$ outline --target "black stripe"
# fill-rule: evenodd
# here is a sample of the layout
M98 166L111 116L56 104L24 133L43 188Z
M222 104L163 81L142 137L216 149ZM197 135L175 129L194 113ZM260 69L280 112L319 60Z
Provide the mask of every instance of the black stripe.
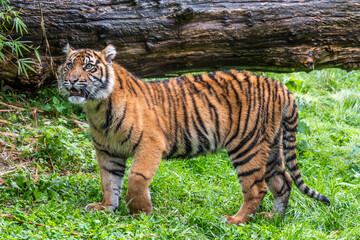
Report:
M174 90L176 89L175 83L177 82L174 83L175 79L174 81L169 82L169 86L171 83L172 85L168 87L169 91L169 93L171 101L169 106L170 108L173 102L174 104L174 106L172 108L174 116L174 120L171 122L174 122L174 129L175 137L174 135L175 142L177 142L179 141L178 136L179 135L178 133L179 125L177 115L177 109L179 105L179 102L177 97L176 97L173 98L172 94L171 89L175 89ZM174 153L177 151L177 146L176 149Z
M105 167L101 168L107 171L112 174L121 178L123 177L125 172L124 169L109 169Z
M301 176L300 174L296 174L298 175L294 176L294 178L293 178L296 183L296 179L297 180L302 177Z
M255 180L251 186L250 187L250 188L254 187L257 183L260 183L264 181L265 177L264 175L262 178Z
M269 149L272 149L279 144L280 138L280 133L278 132L274 138L273 142L271 143L269 147L271 148Z
M285 100L285 96L284 87L285 85L281 83L280 82L281 90L282 102L280 97L279 99L279 104L282 110L284 108L285 102L288 102Z
M167 96L168 110L167 108L168 112L169 124L170 131L172 134L172 126L173 128L172 121L173 123L172 118L172 112L175 111L176 111L176 109L172 110L173 109L172 106L173 99L171 95L171 92L168 85L169 85L168 82L166 82L161 85L165 88L166 98ZM164 104L163 104L164 106L166 105Z
M133 147L133 150L134 152L140 143L142 139L143 135L144 132L142 131L140 136L137 142Z
M91 138L94 144L98 145L100 147L104 147L104 145L100 144L92 135Z
M105 65L105 71L106 69L105 74L105 80L102 85L104 88L107 88L108 84L109 80L108 82L109 70L109 68L105 63L104 67Z
M188 135L185 131L183 134L183 136L185 151L184 156L189 156L192 151L192 145Z
M311 194L310 193L309 197L313 198L315 193L314 189Z
M292 128L287 124L286 125L286 121L285 124L283 124L286 130L286 131L291 132L297 132L297 124L296 126Z
M227 136L229 135L231 131L233 126L232 113L232 107L230 102L225 96L224 99L226 102L228 106L229 111L228 115L230 124L229 122L229 124L230 128L227 134L225 135Z
M290 142L295 142L296 141L296 137L292 135L291 135L287 137L285 135L283 138L284 140Z
M194 82L195 81L193 81L188 78L189 77L185 75L184 77L183 75L183 79L187 82L188 82L188 84L193 91L192 92L196 94L198 94L200 91L196 86ZM194 78L195 80L197 76L192 75Z
M171 149L167 155L166 154L166 158L170 158L171 157L177 152L178 148L176 143L174 143L171 148Z
M304 194L306 194L307 195L310 189L307 185L304 190Z
M112 109L112 104L111 97L109 97L108 103L108 107L106 113L106 121L102 126L103 129L106 129L105 134L107 135L109 131L109 129L112 123L113 118Z
M267 106L266 104L266 118L268 122L269 119L269 115L270 111L269 110L271 98L271 89L270 84L269 80L270 82L269 78L265 78L266 86L267 86L267 90L268 98L266 102ZM271 123L270 125L272 125Z
M257 121L255 126L251 132L244 138L242 140L234 149L229 151L228 154L231 155L239 151L244 145L250 141L253 136L254 138L254 134L257 129ZM258 141L259 133L259 131L253 141L250 145L245 151L246 151L250 148L249 147L253 148Z
M251 106L252 104L251 84L247 75L246 76L245 80L248 84L248 94L246 95L247 103L247 108L248 106L246 118L243 131L242 130L242 135L243 137L247 129L248 122L249 122Z
M113 188L112 191L113 191L115 195L119 196L121 192L121 190L117 188Z
M194 97L191 93L190 95L192 99L192 103L194 107L196 118L200 125L203 131L207 134L208 134L207 130L201 117L199 113L198 108L196 104L196 102Z
M160 103L162 104L160 104L164 114L166 116L167 111L166 111L167 109L165 108L166 102L167 99L168 101L168 96L165 88L165 84L158 84L158 86L160 90L161 94L158 96L161 98ZM168 121L171 122L171 120ZM168 115L167 117L169 117ZM170 125L171 127L171 124Z
M88 121L91 127L95 129L93 130L97 130L95 131L99 132L101 131L96 127L98 126L95 126L95 125L90 116L91 115L87 116Z
M255 173L256 172L260 171L262 169L260 168L256 168L245 172L240 172L238 175L238 177L244 177L249 176Z
M242 104L243 103L239 102L239 107L238 120L236 125L237 127L236 131L232 136L226 143L225 146L226 146L232 142L238 135L240 130L240 123L242 108Z
M216 89L211 85L213 84L208 85L210 86L209 90L211 89L213 93L214 93L216 98L219 103L222 103L220 98L218 94ZM207 75L209 78L210 79L217 85L221 88L223 87L219 84L219 83L215 78L213 74L207 74Z
M238 162L234 162L232 163L235 168L237 168L239 166L243 165L247 163L254 157L258 154L259 151L256 151L256 152L250 155L244 159Z
M296 106L295 100L293 103L294 105L293 106L292 113L287 116L284 118L287 122L292 118L294 117L296 110L297 107Z
M292 146L284 146L285 151L286 150L290 150L288 151L292 150L295 150L296 149L296 145Z
M157 105L155 101L155 97L153 97L153 94L151 90L150 91L149 83L145 82L143 82L145 87L146 87L146 91L147 90L151 100L154 105Z
M96 110L97 113L99 111L101 106L103 102L102 101L97 105Z
M319 200L327 204L328 205L330 205L330 203L329 199L325 196L320 194L320 196Z
M286 161L287 163L292 161L295 160L296 160L296 153L291 156L287 158L286 157Z
M116 127L115 132L117 132L121 126L126 114L127 108L127 102L125 105L123 114L120 120L119 121L119 122Z
M297 120L298 122L299 115L298 117L298 113L296 113L295 118L291 121L287 121L285 118L285 122L289 125L292 125L296 123Z
M119 80L119 85L120 85L119 87L122 91L123 87L123 84L122 80L123 80L120 75L119 73L114 71L117 76L118 82ZM102 70L101 71L102 73Z
M135 89L133 87L130 81L127 81L126 84L128 88L131 95L133 95L134 93L135 97L137 97L137 93Z
M126 165L121 163L117 161L110 160L111 163L115 164L120 167L124 169L126 168Z
M276 153L272 153L274 154L272 158L266 163L266 167L269 167L275 163L277 163L278 166L279 164L278 159L279 161L279 155Z
M295 165L291 168L289 168L288 167L289 171L294 171L299 169L298 165L297 164Z
M204 96L204 97L208 105L208 108L211 116L211 120L215 120L215 134L213 135L216 135L214 139L215 150L217 148L217 144L220 139L220 132L219 123L219 119L216 107L210 102L209 98L205 95Z
M106 150L97 148L95 145L94 148L98 151L102 152L113 158L116 158L127 159L127 156L119 154L112 154Z
M283 195L281 194L285 187L286 185L287 187L286 181L284 181L282 186L280 190L278 191L277 192L278 195Z
M126 137L121 143L121 145L122 145L130 139L133 129L133 125L132 125L127 136Z
M184 116L184 120L183 120L185 125L182 133L182 137L185 149L185 151L184 155L187 156L192 152L192 147L190 139L189 139L191 136L189 125L189 121L187 109L187 102L185 89L181 79L179 79L176 82L180 88L180 90L182 94L181 102L182 104L182 108Z
M133 170L131 173L142 177L146 180L149 180L149 178L145 177L145 175L144 174L137 172L133 172Z
M97 81L102 82L100 77L99 79L97 76L90 74L88 75L90 76L96 80Z
M247 148L236 155L234 159L238 159L244 156L249 152L257 145L259 138L259 131L256 136L255 136L253 141L251 142ZM232 155L232 152L234 151L229 151L229 155ZM241 150L242 145L239 144Z
M141 81L135 78L136 77L131 76L131 78L135 84L136 84L142 93L145 99L145 101L149 109L151 109L151 107L149 101L147 97L147 95L144 91L142 87L140 85L138 81ZM145 82L141 82L144 83L146 86L146 83Z
M274 172L273 171L271 175L266 177L265 180L267 182L273 177L276 175L280 174L280 172L276 170Z
M203 148L203 146L206 150L210 150L210 142L208 138L204 135L197 125L198 124L194 124L194 127L198 136L199 141L200 143L200 147ZM201 148L201 151L199 148L199 152L203 152ZM193 122L195 122L194 118L192 117Z
M235 95L236 101L237 103L240 102L239 96L238 93L233 85L232 81L230 81L229 84L231 87Z
M207 88L205 89L209 90L211 87L209 83L203 79L203 75L199 75L198 77L199 79L198 83L199 82Z
M275 115L276 117L275 113L276 107L277 91L277 83L276 81L272 82L275 83L275 90L274 90L271 103L272 103L272 122L274 125L275 121Z
M301 179L302 180L297 183L294 184L298 187L299 187L305 184L303 180Z

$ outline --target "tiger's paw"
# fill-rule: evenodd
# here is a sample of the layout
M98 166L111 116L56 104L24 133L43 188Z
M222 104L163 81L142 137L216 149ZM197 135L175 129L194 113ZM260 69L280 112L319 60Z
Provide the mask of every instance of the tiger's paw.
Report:
M226 215L224 216L220 219L224 219L226 220L226 224L233 225L233 224L238 225L242 223L244 223L247 221L244 221L241 219L234 216L230 216Z
M104 204L97 202L93 202L95 203L88 204L85 208L86 211L95 211L93 212L102 211L111 211L111 210L113 211L111 207L103 205Z
M272 220L273 218L273 213L263 212L262 212L258 215L266 219L267 220Z

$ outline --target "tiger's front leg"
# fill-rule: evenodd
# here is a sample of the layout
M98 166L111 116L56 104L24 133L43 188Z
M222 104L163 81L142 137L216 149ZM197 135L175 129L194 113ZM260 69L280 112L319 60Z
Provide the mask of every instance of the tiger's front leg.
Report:
M96 150L97 159L100 171L101 177L101 182L103 193L103 199L101 203L96 202L89 204L85 207L85 210L101 210L99 211L108 209L114 211L118 208L122 188L123 178L125 171L126 165L126 159L112 155L106 151Z
M132 214L138 214L144 211L146 214L150 214L152 210L151 199L149 189L148 189L151 181L160 163L162 156L162 151L153 147L149 147L135 154L133 162L129 173L128 180L128 190L126 198L126 201Z

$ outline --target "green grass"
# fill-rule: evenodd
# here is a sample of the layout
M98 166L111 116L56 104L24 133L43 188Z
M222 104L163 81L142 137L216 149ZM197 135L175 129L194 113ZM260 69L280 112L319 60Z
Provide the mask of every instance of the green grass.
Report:
M168 239L360 239L360 71L347 72L339 69L328 69L306 73L291 73L285 74L259 73L282 81L294 92L299 106L301 119L297 141L298 159L302 174L306 183L311 187L328 196L332 206L328 206L302 195L294 185L285 217L267 221L256 215L249 224L234 226L226 225L221 217L226 214L235 214L241 205L242 196L236 175L224 151L212 155L186 160L168 160L162 162L150 186L154 211L148 216L142 215L138 218L132 217L123 199L116 213L90 213L83 211L86 204L102 199L99 174L87 128L83 129L72 120L85 121L84 115L79 108L75 108L58 96L56 90L44 89L30 96L10 93L1 93L0 98L2 103L24 105L23 109L5 113L1 112L0 134L0 211L15 216L17 220L0 217L0 239ZM265 197L259 211L271 211L273 198L269 193ZM35 123L34 108L49 112L36 114L37 128ZM124 200L127 187L126 177L122 197ZM33 223L43 224L47 226L37 226ZM2 105L0 109L11 109ZM131 165L132 158L126 164ZM18 220L28 222L22 224Z

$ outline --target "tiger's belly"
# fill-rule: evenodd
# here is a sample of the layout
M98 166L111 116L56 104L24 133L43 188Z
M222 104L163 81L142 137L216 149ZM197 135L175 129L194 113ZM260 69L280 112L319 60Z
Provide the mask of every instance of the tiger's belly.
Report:
M219 134L217 137L216 132L209 131L208 133L201 132L198 129L198 131L187 133L184 130L177 139L171 145L169 151L164 154L163 158L167 159L170 158L189 158L197 156L204 155L215 152L223 148L222 140Z

